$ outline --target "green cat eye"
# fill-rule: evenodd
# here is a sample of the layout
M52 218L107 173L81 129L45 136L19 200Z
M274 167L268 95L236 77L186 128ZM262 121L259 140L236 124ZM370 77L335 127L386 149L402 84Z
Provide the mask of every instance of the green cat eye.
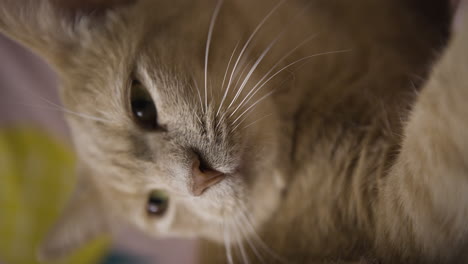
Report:
M159 190L155 190L150 193L150 194L148 199L146 208L147 212L149 215L158 216L162 216L166 211L168 207L169 198L167 194L163 191Z
M146 130L153 131L158 129L157 111L153 100L151 96L143 86L137 80L132 83L130 98L131 108L135 122L142 128Z

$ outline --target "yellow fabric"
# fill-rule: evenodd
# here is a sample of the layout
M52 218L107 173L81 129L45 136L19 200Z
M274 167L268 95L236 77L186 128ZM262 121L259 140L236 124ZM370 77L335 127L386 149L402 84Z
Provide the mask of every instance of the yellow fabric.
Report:
M70 150L44 133L31 129L15 128L0 130L0 260L8 264L31 264L40 263L36 260L35 253L38 245L58 215L62 207L70 195L75 182L74 171L74 156ZM89 264L98 263L107 247L107 241L100 239L87 246L68 259L56 262L62 264Z

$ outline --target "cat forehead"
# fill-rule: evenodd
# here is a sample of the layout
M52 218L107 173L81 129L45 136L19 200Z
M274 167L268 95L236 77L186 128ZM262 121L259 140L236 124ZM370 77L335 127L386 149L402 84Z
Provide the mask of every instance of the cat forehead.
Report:
M71 73L62 80L62 95L65 105L72 105L77 108L86 109L95 112L109 112L120 115L129 110L129 97L133 81L137 80L142 83L145 89L157 100L159 105L170 102L160 100L176 96L180 104L181 98L192 95L186 89L192 89L195 84L193 80L194 75L199 75L200 70L196 70L197 67L191 66L168 56L169 55L159 56L155 49L146 48L137 52L119 52L117 48L109 47L107 53L98 57L91 54L83 58L76 58L79 62L72 66Z

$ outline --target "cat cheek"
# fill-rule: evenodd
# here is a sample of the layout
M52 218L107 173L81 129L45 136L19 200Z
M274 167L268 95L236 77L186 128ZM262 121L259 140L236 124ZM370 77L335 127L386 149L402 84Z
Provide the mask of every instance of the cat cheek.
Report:
M89 241L94 239L99 236L110 231L106 216L103 212L101 196L97 190L93 187L91 182L87 180L87 176L78 175L78 183L73 196L67 204L60 217L53 227L49 232L43 242L38 251L38 259L45 261L57 260L68 255L84 245ZM79 172L87 171L80 167Z

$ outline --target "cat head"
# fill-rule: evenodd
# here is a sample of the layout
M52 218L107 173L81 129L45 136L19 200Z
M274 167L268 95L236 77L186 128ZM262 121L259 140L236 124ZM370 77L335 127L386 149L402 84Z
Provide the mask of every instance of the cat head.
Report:
M213 1L200 2L199 7L190 1L69 1L7 0L0 5L0 31L33 50L46 59L59 75L61 86L60 91L79 161L77 188L57 224L51 231L42 248L43 257L52 258L64 255L100 233L113 231L117 222L127 222L154 236L204 237L218 241L229 239L223 234L227 230L238 230L242 224L242 236L248 236L256 226L269 217L279 198L279 193L283 186L275 165L279 162L279 127L268 84L257 92L252 92L266 81L257 71L252 71L249 79L245 78L251 71L245 65L249 58L247 53L238 61L242 46L238 46L232 54L237 39L246 39L241 26L233 19L227 23L220 17L211 43L207 45L207 36L217 3Z

